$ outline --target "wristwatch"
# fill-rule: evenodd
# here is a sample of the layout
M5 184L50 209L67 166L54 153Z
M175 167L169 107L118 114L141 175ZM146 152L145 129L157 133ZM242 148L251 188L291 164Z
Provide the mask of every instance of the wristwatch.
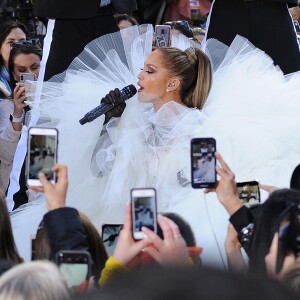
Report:
M17 118L18 117L16 117L12 114L10 114L10 121L13 123L18 123L23 122L24 117L24 113L23 112L22 116Z

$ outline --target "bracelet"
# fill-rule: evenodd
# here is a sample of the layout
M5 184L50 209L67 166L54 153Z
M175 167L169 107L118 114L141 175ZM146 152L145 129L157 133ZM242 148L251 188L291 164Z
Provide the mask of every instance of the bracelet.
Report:
M238 239L240 242L242 246L245 249L246 253L249 249L251 241L254 225L255 224L251 223L250 224L242 229L238 234Z
M10 114L10 121L13 123L22 123L24 118L24 111L22 115L23 116L16 118L18 117L16 117L12 114Z

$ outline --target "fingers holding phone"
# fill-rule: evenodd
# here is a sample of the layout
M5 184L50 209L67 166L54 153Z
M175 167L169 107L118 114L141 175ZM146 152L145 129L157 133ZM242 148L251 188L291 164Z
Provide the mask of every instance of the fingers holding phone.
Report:
M24 108L27 106L24 102L26 98L25 91L25 84L23 83L19 83L15 88L13 94L14 111L13 115L18 118L22 116Z
M147 227L143 227L143 231L153 245L154 247L150 246L145 249L146 252L149 253L156 262L162 265L182 265L186 263L189 257L189 256L185 240L183 238L177 225L171 220L159 214L157 219L160 226L162 230L164 238L162 239L155 233Z
M132 219L131 206L129 203L126 207L126 211L125 222L123 228L120 232L118 240L113 256L117 261L124 265L126 265L143 249L149 244L149 239L143 239L138 241L134 240L132 233Z

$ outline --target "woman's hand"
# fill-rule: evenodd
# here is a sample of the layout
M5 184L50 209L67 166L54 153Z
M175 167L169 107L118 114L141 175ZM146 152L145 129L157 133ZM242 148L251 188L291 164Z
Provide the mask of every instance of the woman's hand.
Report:
M147 238L139 241L135 241L133 238L132 233L132 222L131 209L131 205L128 204L126 207L126 215L125 222L123 228L120 232L120 234L118 240L113 256L117 261L124 265L126 265L143 249L147 246L148 246L150 242Z
M185 241L182 236L177 225L171 220L161 215L158 215L157 219L163 233L164 239L161 239L159 236L149 229L145 227L142 228L143 232L147 235L149 242L153 243L154 247L148 247L143 251L146 251L155 261L161 265L184 265L187 261L189 257L187 247Z
M114 104L119 102L121 103L117 105L112 109L105 114L105 119L104 124L106 124L110 119L114 117L115 118L121 117L122 114L125 109L126 105L127 104L123 101L120 102L119 97L120 99L120 91L117 87L115 90L111 90L104 98L101 102L102 103L106 103L114 105Z
M221 203L225 208L230 216L242 206L242 204L239 198L238 198L234 173L233 173L220 154L216 151L215 155L220 165L215 168L220 178L215 189L207 189L203 192L208 193L213 191L216 192L218 198Z
M39 173L39 179L43 187L38 187L30 186L30 190L31 189L37 192L44 192L46 196L46 204L49 211L52 210L63 207L65 207L66 200L66 196L68 184L68 172L66 166L60 164L56 164L52 169L52 171L57 173L57 182L54 184L48 181L44 173Z
M19 83L15 88L13 93L13 97L14 109L13 115L17 118L21 117L23 115L24 109L27 105L24 102L26 98L25 91L25 84L23 83Z

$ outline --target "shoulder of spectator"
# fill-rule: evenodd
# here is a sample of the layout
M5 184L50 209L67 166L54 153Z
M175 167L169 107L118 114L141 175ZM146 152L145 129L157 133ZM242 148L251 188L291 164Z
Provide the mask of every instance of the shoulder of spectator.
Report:
M109 257L105 264L105 266L101 273L101 275L99 281L99 285L102 286L110 282L125 272L129 272L130 270L129 268L124 265L114 258L113 257Z

